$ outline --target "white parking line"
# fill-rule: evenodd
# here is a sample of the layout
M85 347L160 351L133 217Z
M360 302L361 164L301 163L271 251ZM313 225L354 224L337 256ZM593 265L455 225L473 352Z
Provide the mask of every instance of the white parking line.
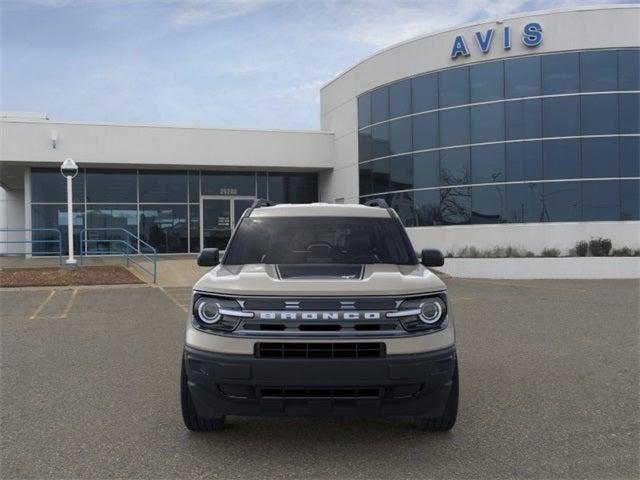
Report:
M56 290L52 290L51 292L41 304L30 318L30 320L32 320L36 318L46 305L49 302L56 292Z
M58 291L59 290L52 290L48 297L47 297L30 318L30 320L41 319L66 319L70 310L73 305L79 290L80 289L74 288L71 292L69 299L61 313L57 314L46 314L42 315L41 313L46 306Z

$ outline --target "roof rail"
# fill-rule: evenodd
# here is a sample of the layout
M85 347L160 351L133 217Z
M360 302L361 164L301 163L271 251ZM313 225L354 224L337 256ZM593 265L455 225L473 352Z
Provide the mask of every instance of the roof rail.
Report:
M376 198L374 199L369 200L363 204L366 206L373 207L378 207L388 209L389 207L385 200L380 198Z
M263 207L267 207L274 206L277 204L274 202L266 199L260 198L259 198L255 200L254 201L250 208L253 209Z

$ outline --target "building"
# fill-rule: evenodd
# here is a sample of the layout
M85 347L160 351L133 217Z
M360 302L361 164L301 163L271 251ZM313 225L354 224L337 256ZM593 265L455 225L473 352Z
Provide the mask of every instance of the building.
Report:
M5 190L1 218L6 226L24 228L67 227L64 183L57 169L64 157L73 157L82 169L74 182L74 223L79 238L82 228L123 228L165 253L196 252L203 246L224 246L236 219L252 198L267 197L278 202L360 202L382 196L401 216L417 249L430 246L451 252L463 247L520 246L538 253L547 246L568 250L578 241L596 237L612 238L614 246L640 248L640 77L640 6L625 5L530 13L422 36L382 50L344 72L321 89L321 132L269 131L75 123L11 116L2 119L1 182ZM108 253L113 244L94 242L93 250ZM52 247L47 244L34 244L34 252Z

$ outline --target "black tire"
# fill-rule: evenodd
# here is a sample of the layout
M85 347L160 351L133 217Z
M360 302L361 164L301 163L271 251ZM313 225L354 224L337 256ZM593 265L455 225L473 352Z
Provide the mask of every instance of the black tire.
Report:
M213 418L203 418L197 415L189 390L187 382L187 377L185 365L183 359L181 371L181 407L183 420L186 427L192 431L210 431L219 430L224 427L225 420L225 416L223 415Z
M459 390L458 367L456 359L452 381L452 385L444 412L441 417L433 418L415 417L416 428L425 431L447 431L452 429L456 422L458 408Z

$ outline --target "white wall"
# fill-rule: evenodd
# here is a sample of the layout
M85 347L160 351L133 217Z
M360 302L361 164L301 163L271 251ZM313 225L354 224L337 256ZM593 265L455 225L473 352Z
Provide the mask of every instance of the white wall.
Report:
M25 218L24 213L24 190L7 190L0 186L0 230L9 229L25 229L24 222ZM25 244L13 244L1 243L8 240L11 241L23 240L25 236L24 232L14 232L8 233L4 232L0 232L0 255L8 252L13 253L21 253L25 251Z

